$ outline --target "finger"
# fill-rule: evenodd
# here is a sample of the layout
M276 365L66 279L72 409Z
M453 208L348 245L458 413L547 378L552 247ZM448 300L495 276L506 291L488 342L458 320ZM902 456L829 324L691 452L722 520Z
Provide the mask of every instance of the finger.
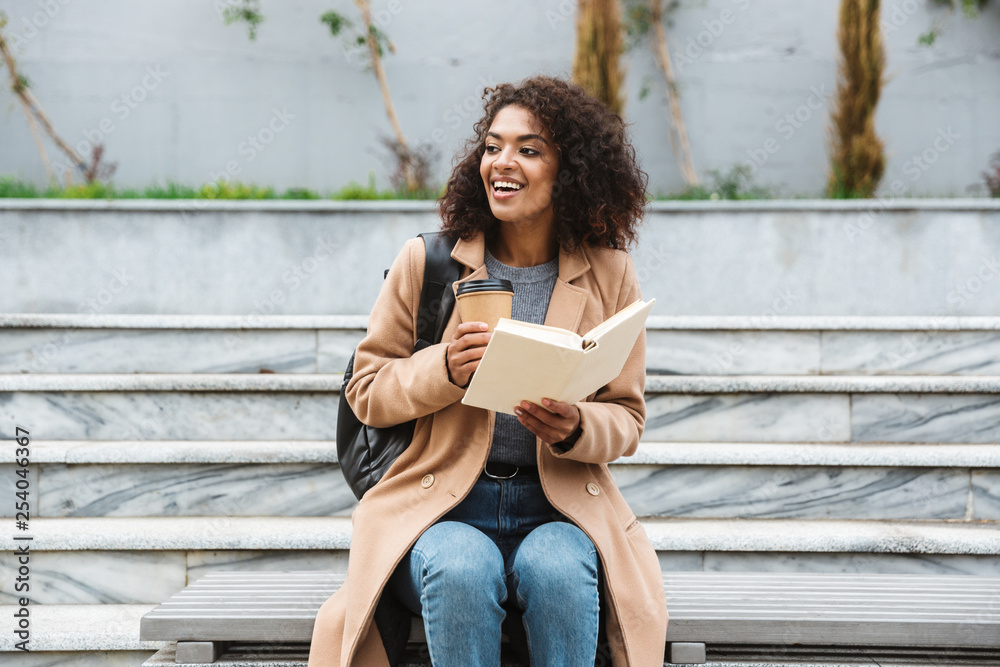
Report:
M567 418L571 419L575 417L574 410L574 406L568 403L554 400L547 398L542 398L542 406L551 412L553 412Z
M481 347L485 347L489 342L493 334L486 332L488 333L477 333L465 334L457 338L452 339L451 344L459 346L462 348Z
M470 322L462 322L457 328L455 332L455 339L466 334L483 332L488 330L488 324L484 322L479 322L474 321Z
M518 417L523 426L539 437L545 442L550 444L564 440L569 433L569 429L556 429L543 422L535 416L521 409L521 413Z
M451 356L451 361L453 365L460 366L473 362L478 364L484 354L485 348L481 347L477 347L457 352Z
M535 404L525 401L515 412L520 411L522 415L517 415L528 428L548 442L558 442L565 438L575 427L575 420L551 413Z
M566 424L569 418L560 414L554 413L534 403L527 401L522 401L519 407L526 411L541 422L553 428L559 428Z
M542 438L545 442L552 442L559 441L551 427L540 420L534 415L524 409L516 408L515 414L520 422L524 426L535 435Z

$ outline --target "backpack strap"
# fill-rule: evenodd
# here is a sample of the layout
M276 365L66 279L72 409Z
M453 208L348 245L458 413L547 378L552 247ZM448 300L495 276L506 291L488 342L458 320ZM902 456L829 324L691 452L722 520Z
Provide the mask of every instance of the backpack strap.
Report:
M444 329L455 305L455 297L452 285L461 275L461 265L450 256L454 245L443 232L419 233L425 244L425 262L422 288L417 320L417 341L414 347L414 352L441 341Z

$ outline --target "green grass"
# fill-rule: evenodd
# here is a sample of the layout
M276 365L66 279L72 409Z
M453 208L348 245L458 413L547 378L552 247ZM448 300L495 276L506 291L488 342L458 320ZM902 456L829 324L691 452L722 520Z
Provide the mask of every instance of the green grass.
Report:
M386 200L399 199L436 200L442 192L437 190L424 190L413 193L392 189L377 189L372 174L366 187L353 181L344 187L325 196L316 191L305 188L288 188L281 193L269 187L238 182L222 183L211 183L196 187L170 182L165 185L154 184L143 188L118 188L112 183L97 182L67 186L51 185L41 189L32 183L19 180L11 176L0 176L0 198L57 198L82 199L185 199L249 200L270 199L303 200L331 199L336 200Z
M701 200L749 200L774 199L775 195L769 188L752 184L750 167L743 165L735 165L726 173L715 170L710 170L711 185L701 185L690 187L678 193L670 193L657 195L654 199L663 200L696 201Z
M405 191L388 189L379 191L375 186L374 174L369 174L369 181L366 186L353 181L330 196L331 199L340 200L379 200L402 199L437 199L443 192L443 187L439 190L422 190L412 193Z

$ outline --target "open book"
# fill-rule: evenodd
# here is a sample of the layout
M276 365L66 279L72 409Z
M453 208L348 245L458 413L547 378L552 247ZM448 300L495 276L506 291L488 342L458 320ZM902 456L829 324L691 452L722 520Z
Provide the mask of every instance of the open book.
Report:
M568 330L501 318L463 399L463 404L510 414L523 399L542 406L542 397L574 404L599 389L619 375L641 331L655 299L646 302L636 301L582 336Z

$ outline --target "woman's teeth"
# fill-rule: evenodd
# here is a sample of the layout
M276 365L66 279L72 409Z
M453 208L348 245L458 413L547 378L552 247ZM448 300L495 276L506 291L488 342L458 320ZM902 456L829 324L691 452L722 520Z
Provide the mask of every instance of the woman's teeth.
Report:
M520 184L511 182L497 181L499 182L494 182L493 186L495 190L520 190L523 186Z

